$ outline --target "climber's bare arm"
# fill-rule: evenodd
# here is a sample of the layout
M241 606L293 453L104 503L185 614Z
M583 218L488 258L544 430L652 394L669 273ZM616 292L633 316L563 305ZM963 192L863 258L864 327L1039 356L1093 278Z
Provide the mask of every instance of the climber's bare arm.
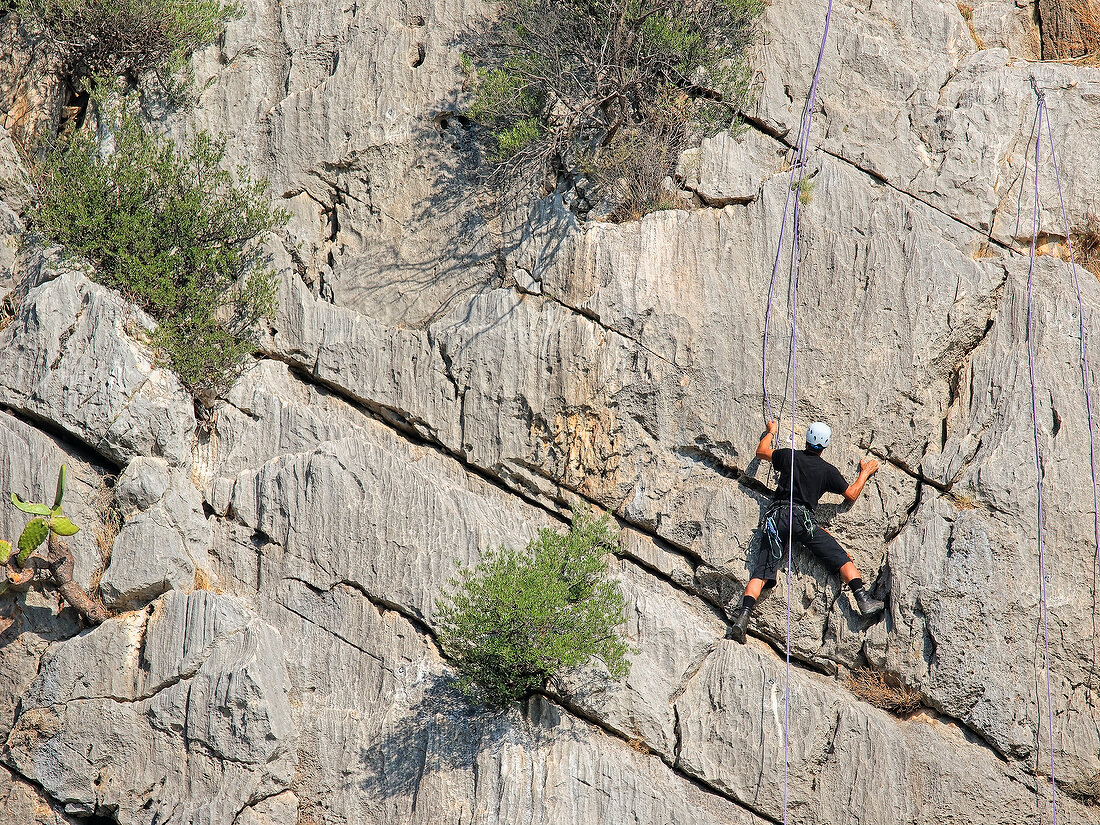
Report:
M774 450L771 445L778 430L778 421L771 421L767 423L765 432L762 436L755 453L758 458L771 462Z
M860 463L860 472L856 480L850 484L843 494L844 500L850 504L854 503L862 492L867 481L877 470L879 465L877 460L873 459L863 459Z

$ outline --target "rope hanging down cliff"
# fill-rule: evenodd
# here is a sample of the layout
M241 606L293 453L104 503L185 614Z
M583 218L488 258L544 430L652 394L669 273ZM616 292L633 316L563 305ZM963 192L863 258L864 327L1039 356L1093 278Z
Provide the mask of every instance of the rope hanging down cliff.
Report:
M761 381L764 404L764 423L776 419L767 385L768 363L768 346L770 334L770 321L778 272L782 256L787 220L793 197L791 273L791 296L792 316L790 348L792 362L794 357L795 343L795 321L798 256L798 241L801 206L800 196L805 178L805 166L808 158L810 129L824 53L831 20L832 0L828 1L823 34L811 86L801 115L790 179L780 225L775 257L769 285L762 345L762 372ZM790 377L793 385L793 364L789 362Z
M829 0L819 52L811 85L801 117L795 151L769 287L762 350L762 384L766 422L775 419L767 386L767 357L770 320L775 288L783 247L785 229L793 195L794 205L792 221L790 303L791 309L791 329L789 367L791 410L791 442L793 447L795 435L795 407L796 403L795 380L797 360L797 313L798 247L801 195L808 155L810 129L827 38L831 20L832 0ZM787 825L788 817L789 737L790 707L791 570L794 519L790 518L788 528L786 570L786 619L783 747L784 751L783 798L783 823ZM794 449L791 453L791 476L794 476ZM792 482L790 504L793 512L794 485Z
M1100 571L1100 494L1098 490L1095 431L1092 408L1087 337L1084 316L1084 308L1072 239L1063 192L1058 161L1054 144L1048 109L1044 101L1040 108L1047 127L1047 133L1055 176L1064 231L1069 253L1078 311L1079 323L1080 365L1089 435L1090 455L1090 468L1093 498L1094 518L1094 545L1097 567Z
M1036 150L1034 173L1033 228L1031 239L1027 289L1027 309L1026 336L1028 348L1028 358L1036 472L1039 571L1039 587L1041 599L1045 654L1046 693L1048 712L1048 729L1050 741L1051 795L1053 823L1057 825L1057 809L1055 780L1052 702L1050 667L1047 594L1046 589L1043 494L1042 489L1042 472L1037 411L1037 394L1034 364L1035 359L1032 298L1033 290L1033 280L1039 220L1039 173L1043 112L1045 105L1043 97L1040 93L1036 121L1039 127L1036 136Z
M1094 520L1094 539L1098 566L1100 566L1100 513L1097 478L1095 441L1089 372L1087 340L1084 318L1084 308L1057 158L1045 95L1032 78L1032 85L1038 99L1034 126L1035 148L1033 187L1033 219L1027 287L1027 339L1036 477L1039 570L1039 587L1042 610L1051 785L1052 822L1057 825L1057 800L1055 778L1055 764L1049 640L1049 615L1044 534L1044 513L1042 489L1042 463L1040 453L1035 363L1033 309L1033 282L1039 226L1039 178L1043 129L1045 124L1054 168L1064 232L1068 247L1078 307L1080 343L1080 364L1090 443L1090 466L1093 496Z

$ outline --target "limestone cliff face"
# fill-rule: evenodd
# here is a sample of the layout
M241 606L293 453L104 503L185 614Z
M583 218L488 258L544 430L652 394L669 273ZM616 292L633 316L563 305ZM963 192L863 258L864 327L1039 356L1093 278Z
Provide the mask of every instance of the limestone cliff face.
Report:
M752 455L761 426L763 306L788 179L783 172L819 41L825 0L774 0L766 15L758 104L743 135L717 137L683 159L681 182L701 206L618 225L578 222L553 198L498 215L472 185L471 142L459 117L458 39L485 9L473 0L379 0L373 3L250 0L219 46L195 57L199 107L166 120L175 135L206 127L229 135L232 158L267 178L294 220L272 252L281 274L281 310L264 334L263 352L218 410L214 433L197 426L187 394L131 335L149 319L49 254L0 252L20 288L0 340L0 489L46 490L61 460L73 466L73 516L87 526L103 521L111 489L122 529L97 543L91 528L76 540L79 579L96 577L116 617L90 632L36 593L3 608L18 617L0 639L0 822L243 825L461 823L761 823L782 821L785 585L761 605L745 648L725 640L731 599L745 583L751 540L771 479ZM1100 69L1037 61L1043 41L1030 4L995 0L964 8L938 0L836 0L814 128L813 194L804 211L798 321L797 426L819 417L833 424L832 460L850 477L861 455L878 455L883 466L854 508L823 507L824 518L889 604L887 621L868 627L834 577L797 556L792 584L789 821L801 823L1046 823L1051 812L1031 415L1025 333L1029 187L1016 210L1034 108L1032 77L1047 93L1072 224L1087 225L1100 178ZM624 684L535 699L502 715L474 711L452 694L433 634L434 598L457 567L500 543L520 545L581 500L612 510L621 521L628 555L615 566L632 607L626 631L640 651ZM1043 238L1034 294L1059 823L1100 823L1100 734L1092 496L1075 299L1050 165L1040 178ZM904 721L861 701L846 688L846 674L869 664L919 692L926 709ZM0 233L19 238L19 160L0 134ZM783 289L768 355L770 393L783 398L790 311ZM1087 329L1096 331L1100 282L1081 270ZM0 510L5 536L22 523L11 508ZM8 79L7 106L31 93Z

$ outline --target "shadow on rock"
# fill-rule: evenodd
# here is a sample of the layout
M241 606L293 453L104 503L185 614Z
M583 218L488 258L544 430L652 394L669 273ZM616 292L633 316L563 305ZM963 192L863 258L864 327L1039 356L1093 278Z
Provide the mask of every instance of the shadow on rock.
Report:
M299 238L306 246L288 242L287 251L303 283L316 298L387 323L413 329L425 329L452 316L482 293L516 285L517 256L523 258L522 266L535 269L553 259L579 224L557 196L544 197L541 189L525 177L490 184L484 150L484 130L462 113L467 103L455 91L424 106L428 115L414 120L408 145L396 151L392 146L364 148L301 173L301 186L288 190L283 197L298 198L304 190L319 207L318 224L328 223L328 234ZM520 277L539 281L538 271Z
M361 787L372 798L392 798L416 794L426 775L433 773L462 772L473 768L483 750L499 749L512 726L512 715L505 711L488 710L473 703L462 693L455 677L434 677L422 698L395 721L387 721L376 743L361 753L365 774Z
M10 591L0 596L0 648L4 648L26 632L51 642L70 638L81 632L82 626L76 611L64 604L60 611L54 598L32 591Z
M575 726L565 723L566 716L550 697L536 694L521 704L512 704L506 709L488 709L472 703L461 691L454 676L435 676L421 699L398 720L386 722L376 743L361 752L365 777L360 786L368 797L375 800L415 797L431 775L473 773L506 759L506 751L519 750L528 753L581 735Z

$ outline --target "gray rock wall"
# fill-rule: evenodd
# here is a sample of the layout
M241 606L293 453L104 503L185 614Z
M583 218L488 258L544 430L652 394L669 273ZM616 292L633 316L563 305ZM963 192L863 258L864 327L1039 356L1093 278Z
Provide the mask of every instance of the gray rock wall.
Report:
M788 814L799 823L1048 823L1050 786L1026 323L1030 190L1017 202L1034 105L1029 78L1046 88L1074 226L1094 211L1100 69L1029 61L1039 47L1029 5L1012 2L836 2L819 99L800 247L796 429L819 417L833 424L831 458L849 478L865 454L883 464L854 507L828 502L820 513L889 606L885 622L868 626L837 581L812 560L796 556L791 584L790 721L784 719L787 585L761 603L745 648L724 638L756 547L751 539L772 479L752 454L762 425L763 309L788 179L782 169L816 54L825 4L775 0L765 16L758 103L743 134L714 137L683 158L679 183L704 205L619 225L579 223L552 199L503 211L473 185L472 140L460 118L460 34L485 11L475 2L340 4L253 1L220 44L195 57L199 107L166 120L175 135L206 127L228 134L232 159L271 179L276 200L295 216L271 252L280 273L281 310L265 332L261 352L218 410L213 432L197 427L189 398L140 341L149 320L72 267L41 256L15 262L27 294L0 336L0 485L47 496L60 461L71 463L79 579L97 584L117 617L87 632L47 594L5 601L13 623L0 637L0 822L232 823L758 823L783 821L783 728L789 731ZM621 685L588 672L503 714L484 713L461 700L434 638L435 599L456 569L502 543L518 546L581 502L612 510L622 525L625 555L614 564L630 606L625 632L638 651ZM1093 524L1075 298L1048 156L1041 181L1042 233L1034 302L1059 822L1100 822ZM849 672L870 665L918 692L925 708L906 720L872 707L847 689ZM789 400L790 303L784 266L773 316L765 379L774 404ZM103 489L122 519L108 558L92 529ZM1094 330L1100 283L1080 271L1088 330ZM0 523L11 534L22 522L10 509Z

